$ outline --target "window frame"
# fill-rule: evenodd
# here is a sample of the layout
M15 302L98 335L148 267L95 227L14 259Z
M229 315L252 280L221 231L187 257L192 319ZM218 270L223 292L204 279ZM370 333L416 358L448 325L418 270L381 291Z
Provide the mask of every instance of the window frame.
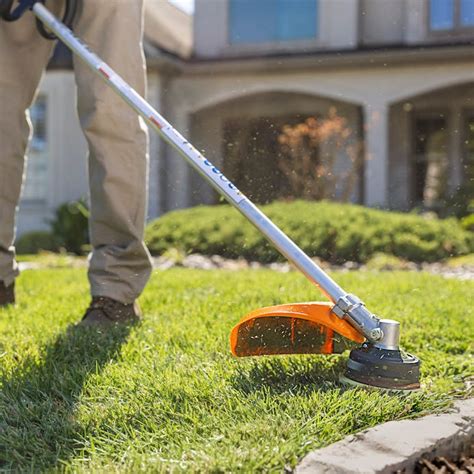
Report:
M45 125L45 131L46 147L45 154L47 158L47 165L44 194L40 197L29 197L24 195L28 185L28 166L31 166L32 154L33 151L31 147L32 142L35 131L33 122L31 125L32 127L32 135L30 139L27 154L27 158L25 164L26 170L20 202L22 206L30 207L34 207L38 206L43 207L48 205L50 201L51 185L51 135L50 130L51 126L49 110L50 108L50 96L49 92L41 91L36 98L34 103L29 107L31 108L35 105L36 101L41 100L45 102L45 115L44 119Z
M454 4L453 9L453 18L454 20L452 28L445 29L439 30L433 29L431 23L431 7L432 1L428 0L426 20L427 24L427 30L430 36L435 37L444 37L450 35L461 36L465 36L474 33L474 24L472 25L463 26L461 23L461 0L453 0Z

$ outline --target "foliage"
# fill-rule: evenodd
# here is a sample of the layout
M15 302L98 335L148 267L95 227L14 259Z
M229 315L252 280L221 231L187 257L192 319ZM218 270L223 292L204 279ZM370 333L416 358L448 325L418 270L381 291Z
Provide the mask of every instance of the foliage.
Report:
M50 221L51 231L37 231L25 233L16 240L15 246L18 254L36 254L41 251L51 251L55 252L62 249L77 255L82 255L89 241L88 230L88 222L89 212L85 201L81 200L60 205L55 212L54 220Z
M19 254L36 254L42 251L57 251L59 247L58 241L54 235L50 232L44 231L33 231L25 233L18 238L15 243L16 252Z
M442 216L454 216L461 218L473 213L474 213L474 178L459 188L452 196L445 200L444 204L441 208L439 214Z
M339 263L347 260L365 262L378 251L412 261L437 261L452 256L465 254L474 251L474 236L460 227L456 219L443 220L408 214L380 211L359 206L326 202L314 202L297 201L289 203L274 203L263 207L264 212L292 238L308 255ZM151 223L147 228L146 239L152 254L161 254L171 247L189 253L195 252L209 255L216 254L231 258L241 257L262 262L270 262L280 259L279 253L267 243L265 237L244 218L228 206L202 207L172 212Z
M474 253L471 253L471 254L455 257L449 259L444 262L448 267L455 268L463 268L461 267L470 268L474 268Z
M379 252L374 254L368 261L366 264L366 269L373 271L383 271L404 270L408 269L409 262L398 257L391 255L384 254Z
M461 219L461 224L464 229L474 232L474 214L471 214Z
M235 359L229 353L228 336L231 327L249 310L266 305L319 299L319 292L298 273L281 274L265 270L236 272L175 270L155 273L140 302L146 316L143 324L130 331L82 332L73 327L88 303L88 288L85 270L26 270L18 280L18 307L0 310L0 421L0 463L2 472L281 472L294 467L303 456L313 450L380 423L446 410L453 398L469 396L464 383L473 372L474 315L471 300L465 296L474 292L473 283L414 273L360 273L338 274L335 279L344 287L360 296L375 313L401 321L403 347L421 358L422 391L405 397L344 387L338 382L348 356L298 356Z
M84 200L74 202L66 203L58 207L55 213L55 216L51 223L52 232L59 245L68 251L77 255L84 253L84 246L89 243L88 224L89 211Z
M362 144L352 129L348 125L346 119L338 114L336 108L331 107L328 116L324 118L309 117L304 122L293 125L285 125L278 139L282 152L279 156L278 165L287 178L290 185L291 197L315 200L337 197L336 187L338 183L343 190L340 200L348 201L353 191L362 163ZM344 171L336 171L338 159L341 154L345 157Z

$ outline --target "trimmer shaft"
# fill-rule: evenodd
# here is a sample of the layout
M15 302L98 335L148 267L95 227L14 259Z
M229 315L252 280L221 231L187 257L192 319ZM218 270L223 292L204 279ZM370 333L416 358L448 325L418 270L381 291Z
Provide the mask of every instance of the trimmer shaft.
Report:
M359 348L351 350L345 374L341 381L345 382L366 385L373 387L391 390L403 391L416 390L420 388L420 363L419 359L412 355L403 352L399 350L382 349L374 346L366 342Z

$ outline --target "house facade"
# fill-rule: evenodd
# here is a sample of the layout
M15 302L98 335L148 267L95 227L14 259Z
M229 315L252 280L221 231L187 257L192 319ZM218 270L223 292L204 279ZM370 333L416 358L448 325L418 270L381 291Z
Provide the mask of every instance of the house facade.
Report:
M259 202L287 196L285 179L281 175L279 135L285 125L302 122L309 117L326 117L334 110L344 119L355 141L362 143L363 160L347 194L352 201L375 207L407 210L417 206L436 206L436 202L452 195L469 180L474 154L474 0L196 0L193 18L175 11L163 0L149 0L147 12L147 54L149 69L149 99L156 108L250 196ZM85 146L74 113L74 80L71 70L60 68L47 72L32 116L37 125L32 147L19 221L20 232L38 227L58 204L86 194ZM149 217L153 218L169 210L218 201L216 194L170 147L153 137L151 152ZM344 150L337 152L334 172L343 172L347 157ZM335 189L335 196L344 194L344 189Z

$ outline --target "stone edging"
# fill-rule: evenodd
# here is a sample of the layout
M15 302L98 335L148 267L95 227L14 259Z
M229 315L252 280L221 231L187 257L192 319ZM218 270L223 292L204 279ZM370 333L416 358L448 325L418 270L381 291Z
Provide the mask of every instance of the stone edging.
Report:
M455 402L453 413L427 416L419 419L413 420L392 421L350 436L325 448L314 451L304 458L294 471L298 474L314 474L323 473L327 474L374 473L413 472L417 461L424 456L428 458L459 454L474 441L474 398Z

